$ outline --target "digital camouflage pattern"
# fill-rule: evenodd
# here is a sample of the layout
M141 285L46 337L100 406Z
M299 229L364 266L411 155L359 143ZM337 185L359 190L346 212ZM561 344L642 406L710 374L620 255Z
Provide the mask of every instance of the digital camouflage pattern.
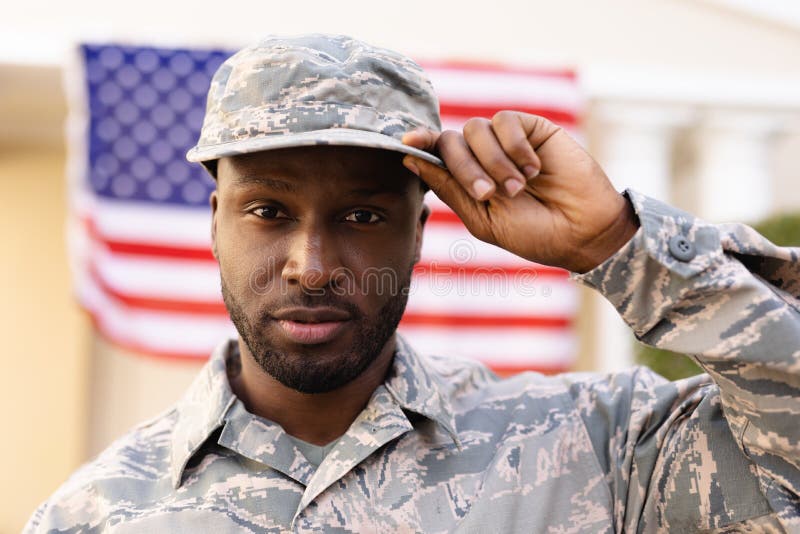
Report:
M136 428L75 474L32 516L25 532L455 532L503 532L601 533L612 532L800 532L800 383L799 250L775 247L745 225L710 225L656 201L628 191L642 225L632 240L604 264L575 279L604 293L643 342L693 355L709 374L671 383L643 367L611 375L576 373L550 377L527 373L500 381L479 363L418 355L400 338L391 373L317 470L302 455L279 426L248 413L229 388L225 362L239 357L235 341L221 345L183 399L166 413ZM681 233L693 244L698 254L690 261L679 261L669 253L668 240Z
M438 100L424 71L412 60L393 51L375 47L349 37L316 34L292 38L282 37L268 38L233 55L215 72L208 95L207 107L199 141L187 154L188 161L203 162L226 156L278 148L325 144L373 147L409 153L440 165L441 161L430 153L401 144L403 133L418 127L441 130Z

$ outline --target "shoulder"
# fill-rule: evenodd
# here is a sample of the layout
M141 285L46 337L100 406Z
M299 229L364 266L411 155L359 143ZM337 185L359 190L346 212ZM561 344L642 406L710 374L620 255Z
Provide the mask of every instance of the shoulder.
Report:
M148 498L150 494L158 493L159 488L169 488L169 468L172 432L177 416L176 408L171 409L138 425L116 440L95 458L78 468L56 492L36 509L25 528L24 533L59 531L64 532L77 532L102 526L103 521L121 501L131 501Z
M614 389L618 387L615 382L631 381L625 374L615 375L596 373L566 373L551 375L528 371L505 377L497 376L486 364L473 359L451 356L425 355L426 366L437 381L441 392L456 405L473 406L477 404L510 401L524 397L533 397L543 400L549 398L570 398L579 395L580 391L595 389Z
M522 398L535 398L539 404L548 402L578 411L584 419L590 419L595 411L609 417L614 412L615 418L627 420L633 411L646 418L648 413L675 406L676 402L694 403L710 394L718 393L715 385L706 373L675 382L669 381L647 367L637 366L611 373L595 372L573 372L549 375L529 371L503 378L496 375L484 364L476 360L454 357L426 356L428 367L439 383L440 390L450 399L457 411L459 406L466 408L483 403L493 403L518 400Z

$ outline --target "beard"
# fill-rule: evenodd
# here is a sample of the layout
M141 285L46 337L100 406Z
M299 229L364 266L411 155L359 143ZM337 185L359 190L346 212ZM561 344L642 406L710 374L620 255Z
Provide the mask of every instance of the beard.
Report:
M300 347L291 354L275 347L267 331L267 325L275 320L263 312L255 317L248 317L240 301L229 289L223 276L221 279L222 296L230 317L243 341L261 369L285 386L303 393L324 393L345 385L360 375L379 355L394 333L406 307L413 265L408 270L404 278L398 281L397 289L374 315L364 314L357 306L328 290L312 295L303 291L289 302L281 303L307 307L328 306L345 310L352 316L353 343L340 354L320 356L313 346L308 348Z

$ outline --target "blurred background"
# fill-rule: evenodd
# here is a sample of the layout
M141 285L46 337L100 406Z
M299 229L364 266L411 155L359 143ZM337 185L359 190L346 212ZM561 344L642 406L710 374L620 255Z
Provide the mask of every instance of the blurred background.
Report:
M27 2L6 6L0 25L0 177L5 199L0 235L3 251L2 382L0 405L5 406L8 438L0 444L0 532L18 532L32 512L72 471L132 425L165 409L181 395L203 362L207 344L230 331L219 306L214 269L205 250L207 215L204 198L211 185L198 169L174 163L195 139L202 89L215 60L266 34L343 33L408 54L425 65L440 95L445 125L456 126L463 117L509 107L541 112L562 123L598 160L619 189L631 187L714 221L743 221L755 224L777 243L800 244L800 23L800 9L789 1L719 0L496 1L471 7L467 3L407 1L397 5L351 1L172 3L145 0L123 9L95 0L76 0L67 3ZM483 359L500 372L584 370L612 371L642 361L673 379L697 371L685 357L641 350L612 310L599 298L576 287L559 271L523 265L468 238L444 207L431 198L435 216L403 328L412 343L425 350L461 353ZM492 265L502 276L529 281L510 294L485 290L443 291L429 283L437 268L471 277ZM166 140L172 143L170 160L153 147Z

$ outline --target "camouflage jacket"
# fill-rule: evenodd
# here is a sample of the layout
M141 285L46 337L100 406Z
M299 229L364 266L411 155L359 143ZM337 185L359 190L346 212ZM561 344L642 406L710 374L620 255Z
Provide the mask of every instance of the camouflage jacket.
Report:
M500 381L479 363L418 355L400 338L391 374L317 469L310 465L279 426L248 413L228 387L225 360L236 356L235 342L221 345L182 400L166 413L134 429L74 474L32 517L25 532L543 532L568 533L643 532L800 532L800 263L797 249L778 248L743 225L711 225L637 193L629 193L642 227L627 245L601 266L575 279L604 293L643 342L693 355L708 373L672 384L643 367L609 375L581 373L550 377L527 373Z

